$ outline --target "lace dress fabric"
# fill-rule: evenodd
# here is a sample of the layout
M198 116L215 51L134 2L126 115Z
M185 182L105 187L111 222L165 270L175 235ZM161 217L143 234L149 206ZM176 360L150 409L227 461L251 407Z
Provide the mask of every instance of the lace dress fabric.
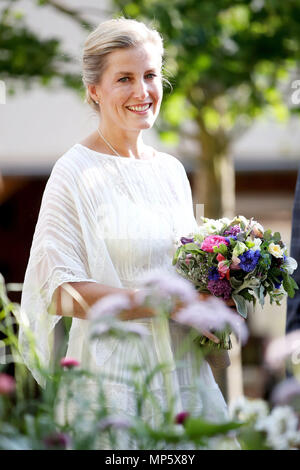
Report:
M173 270L171 261L175 250L174 241L181 236L186 236L198 227L194 217L191 190L184 167L180 161L169 154L161 153L147 161L97 153L79 144L75 144L55 163L45 189L33 240L24 282L21 302L19 339L24 359L37 381L43 386L43 378L32 364L27 333L28 328L34 336L41 362L47 368L53 358L53 329L61 317L51 314L51 303L55 288L67 282L97 282L119 288L139 288L143 274L158 268ZM134 321L147 326L149 333L142 346L135 342L125 342L114 338L100 339L91 343L87 341L88 321L73 317L69 337L67 356L76 358L83 367L93 372L110 372L125 380L129 363L142 361L146 351L152 366L160 359L155 344L155 326L152 319L140 319ZM211 420L227 420L227 406L206 360L200 365L196 363L191 350L181 358L181 366L176 367L172 374L180 395L180 407L195 410ZM107 380L106 384L110 405L121 413L134 414L134 392L121 381ZM169 332L172 354L176 357L187 328L170 320ZM156 396L162 403L164 399L163 377L158 375L152 386ZM144 418L155 424L156 415L153 407L149 406ZM93 395L93 384L85 382L83 393ZM201 387L195 388L195 378Z

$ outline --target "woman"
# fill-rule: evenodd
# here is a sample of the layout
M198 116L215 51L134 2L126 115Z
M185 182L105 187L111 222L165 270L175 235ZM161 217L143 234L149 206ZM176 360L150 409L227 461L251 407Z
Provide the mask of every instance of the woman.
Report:
M24 282L21 307L35 336L42 364L48 365L51 359L52 333L55 325L63 315L72 317L67 356L75 357L87 369L115 372L122 376L132 358L138 360L129 343L120 342L116 339L99 341L92 345L86 342L88 320L80 298L90 305L108 294L126 292L131 300L144 273L156 268L172 269L173 243L176 237L192 232L197 226L194 216L190 186L183 165L175 157L157 151L143 142L143 131L152 127L159 113L163 92L162 64L163 46L160 34L139 22L122 18L103 22L87 38L83 54L83 82L86 88L88 102L99 115L99 125L91 135L68 150L55 164L45 189ZM198 397L198 408L210 419L226 419L226 405L208 364L204 361L198 373L205 387L202 395ZM152 320L153 312L133 306L122 319L147 324L151 333L146 346L152 358L157 361L156 332ZM109 395L115 397L120 410L131 413L129 392L124 384L109 382ZM193 372L190 355L186 355L186 366L175 374L183 402L191 384ZM175 322L170 322L172 350L177 352L185 329ZM69 302L62 302L62 289L68 283L79 295ZM21 327L20 338L25 360L30 367L30 357L27 339ZM43 386L43 378L32 368L33 375ZM162 385L157 383L156 393Z

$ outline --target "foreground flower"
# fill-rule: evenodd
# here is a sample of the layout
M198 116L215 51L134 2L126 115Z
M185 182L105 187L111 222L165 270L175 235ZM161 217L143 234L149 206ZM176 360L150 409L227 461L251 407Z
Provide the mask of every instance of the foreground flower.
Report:
M229 406L229 411L231 419L241 421L251 422L255 422L259 419L262 419L268 416L269 408L267 404L264 400L260 399L250 399L244 396L240 396L233 401Z
M193 303L179 310L173 318L178 322L192 327L201 332L204 331L222 331L228 327L240 338L243 344L248 340L248 330L242 317L233 312L220 300L210 295L207 300Z
M61 368L62 367L66 368L71 369L80 365L80 362L73 358L63 357L60 361Z
M267 432L267 443L273 450L280 450L297 449L300 445L300 433L298 430L299 418L290 406L279 406L274 408L269 416L258 420L255 426L255 430Z
M46 436L43 440L43 441L47 448L62 449L67 449L71 444L71 439L69 435L65 433L53 433L53 434Z
M283 381L277 385L273 390L271 396L271 400L274 404L279 405L287 405L295 399L300 397L300 383L294 376Z
M126 429L130 428L131 424L130 420L128 418L116 415L117 416L109 416L104 418L99 421L97 428L102 431L112 428L115 429Z
M128 310L132 305L128 295L124 293L119 293L115 294L112 294L105 296L93 304L88 313L89 320L95 320L103 318L105 316L112 316L116 317L124 310Z
M300 363L300 328L290 333L285 336L277 338L270 342L266 350L265 355L265 362L267 366L274 370L279 369L284 365L286 360L289 359L295 365Z
M166 303L172 308L172 301L173 303L176 299L184 304L189 304L198 300L198 295L191 282L178 275L176 272L172 272L160 269L153 269L142 277L141 282L142 288L135 294L136 304L142 304L149 295L155 304Z
M102 321L98 321L91 325L90 334L92 339L101 337L102 336L114 336L120 339L125 339L129 336L133 336L137 338L142 338L146 335L149 335L150 333L146 327L140 324L123 321L112 318L103 319Z
M190 415L190 413L186 411L183 411L179 413L175 416L175 423L178 424L183 424L185 421Z
M14 392L15 390L16 384L15 379L11 376L5 373L1 373L0 376L0 395L8 395Z

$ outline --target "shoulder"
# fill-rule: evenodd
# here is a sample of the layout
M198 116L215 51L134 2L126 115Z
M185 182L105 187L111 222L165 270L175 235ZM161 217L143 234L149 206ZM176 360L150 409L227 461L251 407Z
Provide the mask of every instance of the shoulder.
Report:
M184 171L185 173L185 168L183 164L179 158L175 156L165 152L157 152L157 155L161 158L168 162L175 167L181 171Z
M68 181L78 177L79 174L90 166L90 161L87 155L82 151L80 145L75 144L70 148L62 155L55 162L51 172L50 177L60 176L64 178Z

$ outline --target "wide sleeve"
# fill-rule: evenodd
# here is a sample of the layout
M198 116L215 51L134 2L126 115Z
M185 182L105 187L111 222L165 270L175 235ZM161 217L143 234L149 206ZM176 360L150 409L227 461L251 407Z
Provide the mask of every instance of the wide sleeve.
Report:
M39 215L34 234L23 285L19 318L19 342L20 352L24 362L31 371L35 379L43 386L44 381L33 353L33 344L41 366L47 370L51 367L54 327L61 317L50 313L51 299L56 288L66 282L97 281L91 278L81 222L78 212L78 188L70 170L59 161L55 165L46 186L43 196Z

